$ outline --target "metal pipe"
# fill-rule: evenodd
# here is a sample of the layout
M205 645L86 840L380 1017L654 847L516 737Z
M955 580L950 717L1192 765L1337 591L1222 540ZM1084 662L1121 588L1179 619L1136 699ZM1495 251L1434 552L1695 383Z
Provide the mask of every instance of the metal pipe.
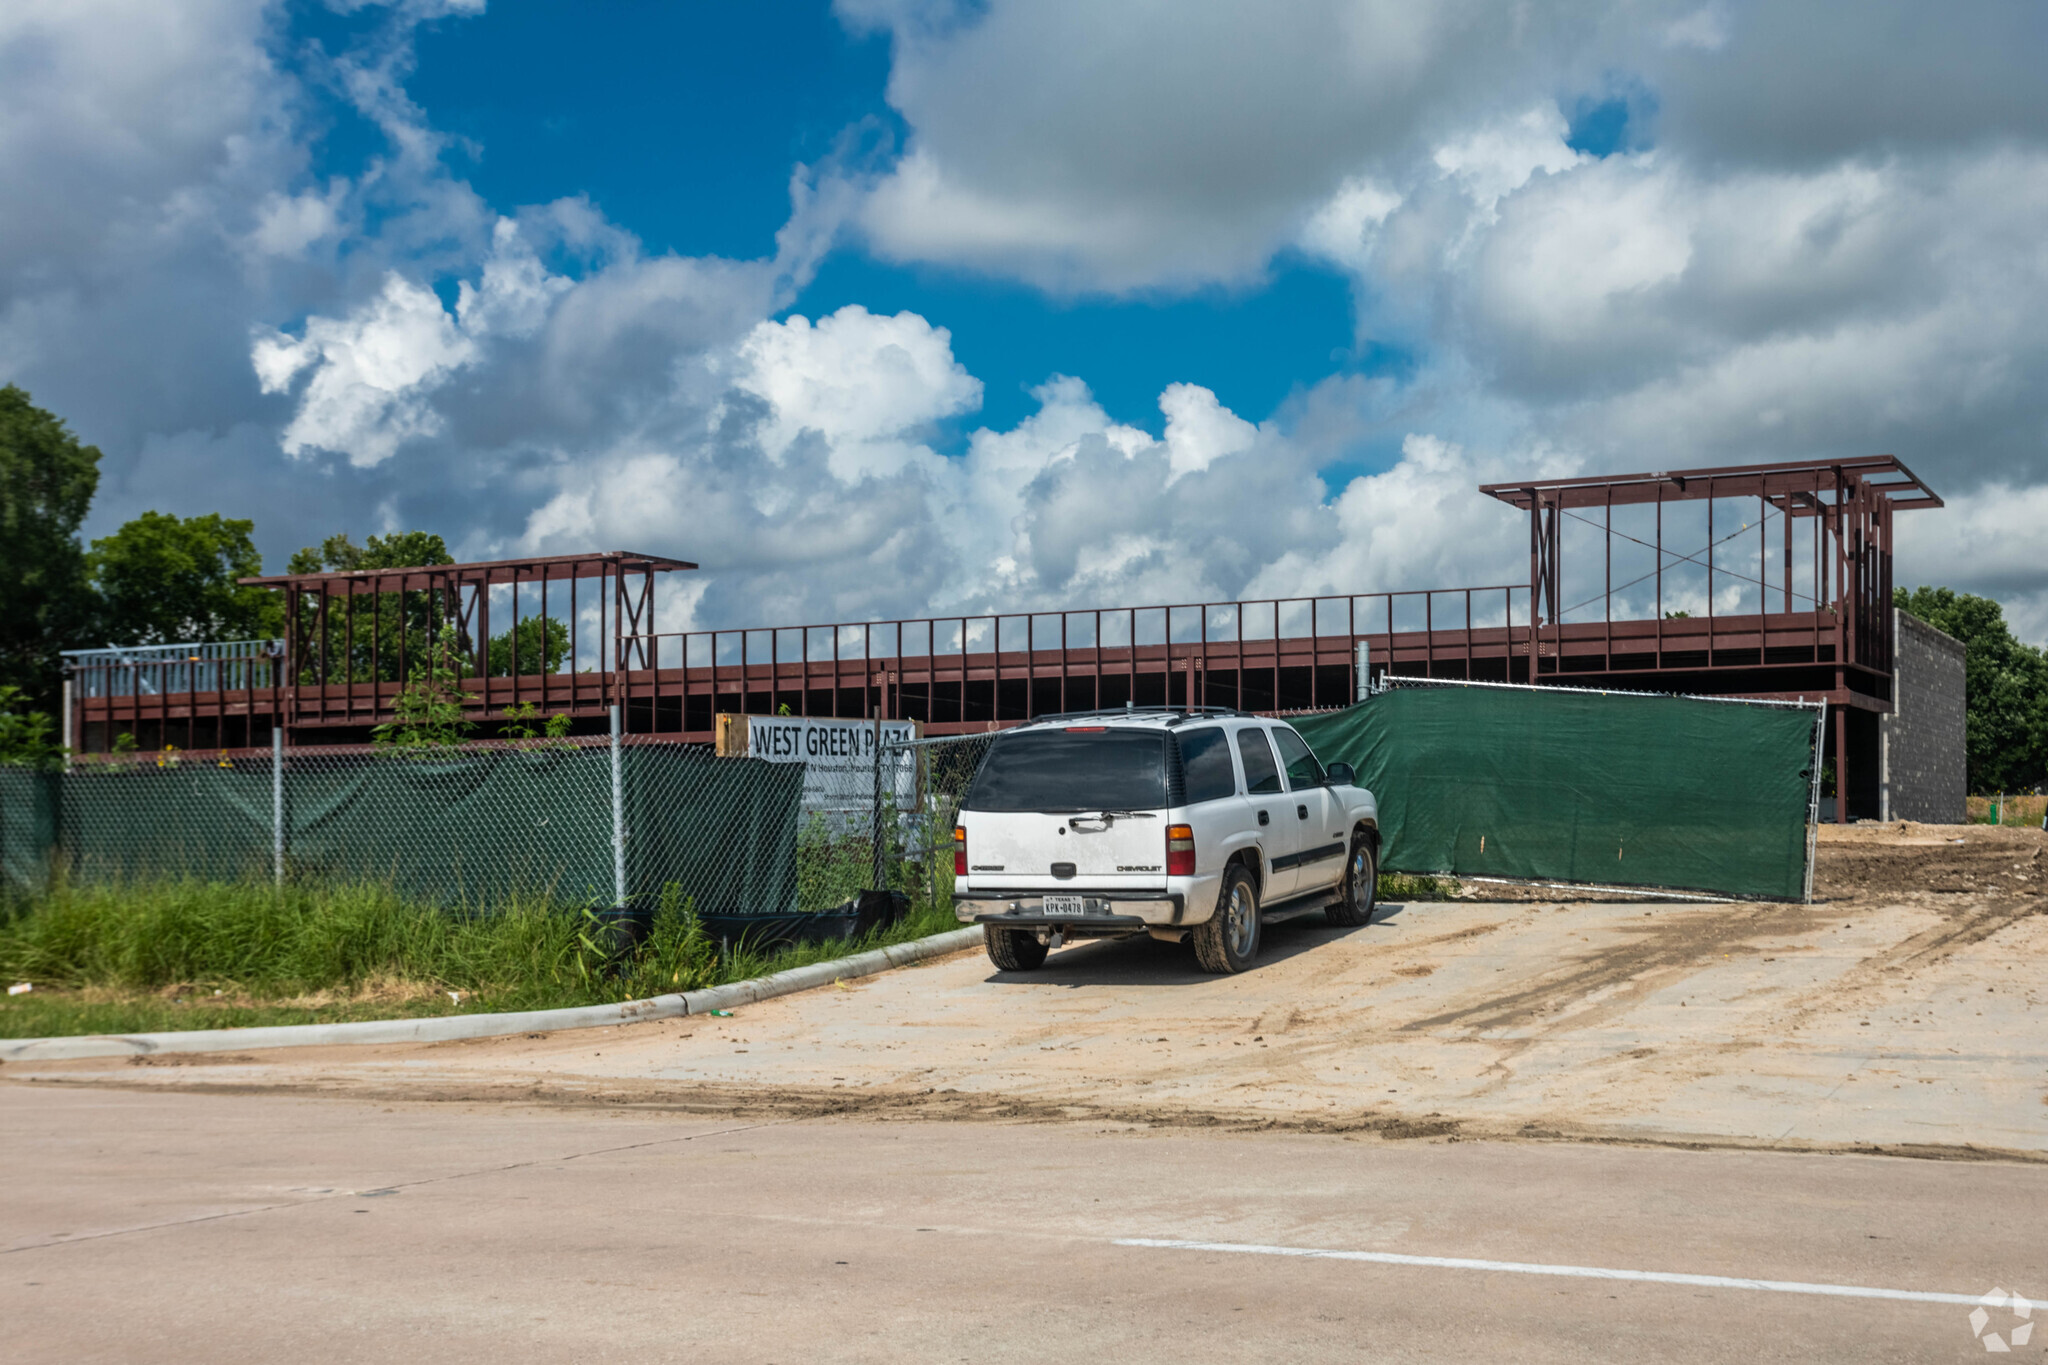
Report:
M281 887L284 875L286 841L284 821L285 810L283 776L283 729L274 725L271 733L272 765L272 814L273 836L272 843L274 884Z
M875 890L886 890L883 880L885 859L883 841L881 758L882 736L881 708L878 708L873 724L872 738L873 750L873 780L870 835L872 862L872 885ZM887 694L885 680L884 689L885 703Z
M610 767L612 806L612 834L615 908L625 908L627 896L625 842L626 835L623 814L623 787L621 742L622 718L620 705L614 702L610 707Z

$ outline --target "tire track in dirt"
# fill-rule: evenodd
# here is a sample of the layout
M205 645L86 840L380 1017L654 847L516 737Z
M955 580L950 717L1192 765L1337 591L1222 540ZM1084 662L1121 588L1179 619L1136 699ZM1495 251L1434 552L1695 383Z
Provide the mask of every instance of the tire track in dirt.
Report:
M1572 1013L1567 1007L1607 988L1635 984L1638 988L1592 1008L1617 1013L1653 987L1648 978L1656 975L1658 984L1706 965L1714 955L1748 945L1753 938L1802 932L1829 915L1806 906L1770 905L1733 913L1724 910L1686 912L1683 918L1653 916L1647 925L1624 928L1631 941L1597 950L1512 992L1411 1021L1399 1029L1405 1034L1460 1026L1478 1032L1524 1025L1550 1013L1543 1032L1582 1027L1592 1018L1585 1009Z
M1823 1015L1855 1013L1867 1007L1866 996L1889 987L1891 979L1910 969L1930 967L2036 914L2048 914L2048 897L2025 900L1976 901L1960 906L1936 906L1946 916L1942 922L1900 941L1856 963L1820 989L1808 991L1776 1018L1785 1029L1800 1027Z
M2032 915L2048 913L2048 898L1970 904L1944 923L1905 940L1859 964L1855 972L1883 973L1900 968L1928 965L1986 939Z

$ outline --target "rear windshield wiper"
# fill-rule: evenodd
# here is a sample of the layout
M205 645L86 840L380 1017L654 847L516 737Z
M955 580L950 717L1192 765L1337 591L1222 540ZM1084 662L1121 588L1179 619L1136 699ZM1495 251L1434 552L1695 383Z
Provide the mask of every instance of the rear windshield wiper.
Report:
M1101 821L1106 827L1119 818L1157 818L1154 812L1122 810L1104 810L1086 814L1076 813L1069 818L1076 820Z

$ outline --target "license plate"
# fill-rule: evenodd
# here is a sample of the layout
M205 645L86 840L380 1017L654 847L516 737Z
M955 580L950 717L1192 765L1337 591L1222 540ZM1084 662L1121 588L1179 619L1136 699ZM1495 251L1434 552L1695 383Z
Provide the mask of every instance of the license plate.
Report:
M1048 915L1071 915L1078 916L1085 913L1085 898L1078 895L1048 895L1043 898L1043 912Z

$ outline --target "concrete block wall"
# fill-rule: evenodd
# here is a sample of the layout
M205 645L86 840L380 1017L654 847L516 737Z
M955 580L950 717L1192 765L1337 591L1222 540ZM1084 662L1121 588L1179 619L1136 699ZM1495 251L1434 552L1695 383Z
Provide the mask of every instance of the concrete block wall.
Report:
M1965 747L1965 650L1962 643L1907 613L1894 609L1896 647L1893 710L1880 721L1881 819L1951 824L1964 822L1967 785Z

